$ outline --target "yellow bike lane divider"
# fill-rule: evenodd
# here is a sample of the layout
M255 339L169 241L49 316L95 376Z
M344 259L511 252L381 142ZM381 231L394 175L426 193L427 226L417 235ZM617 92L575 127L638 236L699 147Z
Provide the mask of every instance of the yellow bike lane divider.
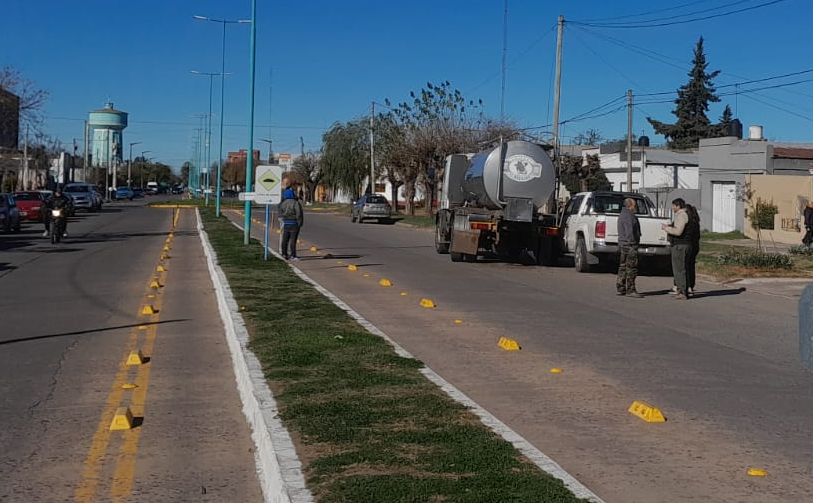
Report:
M163 290L168 272L167 257L162 256L149 278L136 318L138 322L131 332L126 344L123 356L109 392L83 466L82 479L75 489L74 502L90 503L99 499L106 500L109 498L96 498L101 486L108 487L113 501L122 501L131 492L135 471L135 460L141 428L144 421L152 355L162 306ZM115 467L108 483L104 483L106 470L105 462L113 457L107 453L113 447L118 447ZM172 228L164 246L170 247L180 213L179 209L174 209Z

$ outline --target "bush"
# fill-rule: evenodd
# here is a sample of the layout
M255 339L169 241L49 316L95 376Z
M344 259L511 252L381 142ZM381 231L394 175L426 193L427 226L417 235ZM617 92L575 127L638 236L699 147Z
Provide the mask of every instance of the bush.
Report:
M718 256L718 261L719 265L732 265L755 268L790 269L793 265L789 255L774 253L752 252L742 252L733 250Z
M757 199L755 210L752 215L751 222L753 229L759 229L774 230L774 217L778 212L778 207L772 202L766 202L760 199Z
M793 255L813 256L813 247L809 247L800 245L798 246L794 246L789 249L789 253Z

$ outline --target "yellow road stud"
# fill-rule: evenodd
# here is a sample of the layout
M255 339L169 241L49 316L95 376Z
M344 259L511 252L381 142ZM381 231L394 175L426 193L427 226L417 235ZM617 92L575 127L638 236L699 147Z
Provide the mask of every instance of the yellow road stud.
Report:
M297 242L297 244L302 244L302 240L298 239Z
M661 423L667 421L659 409L641 401L634 401L627 411L647 422L654 423Z
M498 342L498 346L507 351L515 351L520 350L520 346L518 344L516 340L510 339L505 337L501 337Z
M752 468L747 471L749 476L756 476L763 477L767 475L767 473L765 470L756 468Z
M152 315L158 312L157 311L152 305L148 304L146 304L142 309L141 314L144 315Z
M311 252L316 252L318 250L316 246L311 246L310 249Z
M152 294L148 294L147 297L149 299L155 299L156 297L156 295Z
M131 366L129 365L142 365L144 362L144 358L140 351L140 350L129 353L128 357L125 365Z
M161 287L161 285L157 282L159 281L152 281L150 284L150 288L156 289Z
M136 384L132 383L125 383L120 387L123 389L134 389L138 387Z
M459 319L455 319L454 322L456 324L462 324L463 322L463 320Z
M382 286L388 287L392 286L392 284L390 280L386 279L381 279L379 283Z
M162 255L160 257L161 260L165 260L171 258L168 254L164 253L162 253Z
M171 247L168 245L166 245L163 247L163 251L170 251Z
M563 372L564 371L560 368L551 368L550 371L550 373L557 374L559 374Z
M399 295L403 296L407 296L408 294L407 292L403 291L399 293L401 294Z
M164 272L168 269L164 268L162 265L158 265L156 269L157 272Z
M116 411L110 426L110 431L121 430L127 430L132 429L133 425L133 416L131 412L128 407L119 407Z
M276 232L275 230L276 234L280 235L281 234L281 230L276 230Z
M357 271L357 267L358 266L350 264L347 269L350 271Z
M147 330L149 327L146 325L141 325L137 327L139 328L137 329L142 330Z
M363 273L363 277L370 277L370 274L365 273L364 275Z
M431 300L426 298L422 298L424 299L421 299L420 304L422 307L429 308L434 308L436 307L435 303Z

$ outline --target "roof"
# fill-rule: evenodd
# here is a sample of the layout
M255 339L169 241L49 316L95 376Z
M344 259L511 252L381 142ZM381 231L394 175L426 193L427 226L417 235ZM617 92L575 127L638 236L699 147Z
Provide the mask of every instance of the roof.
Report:
M780 147L774 147L774 158L798 159L813 160L813 148L802 148Z
M648 148L645 152L647 164L678 165L699 166L699 155L694 152L676 151L655 149L649 150Z
M90 113L102 113L120 114L125 114L127 113L113 108L113 104L108 102L105 108L94 110Z

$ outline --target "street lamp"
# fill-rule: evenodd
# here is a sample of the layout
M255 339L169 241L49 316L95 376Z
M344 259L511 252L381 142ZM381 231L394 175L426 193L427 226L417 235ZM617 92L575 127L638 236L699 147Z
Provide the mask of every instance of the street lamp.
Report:
M132 159L132 149L134 145L138 145L142 143L143 142L132 142L130 143L129 144L129 148L128 171L128 179L127 181L128 187L132 187L131 169Z
M209 177L210 161L211 121L212 113L212 91L213 77L217 75L223 78L232 73L219 73L201 72L192 70L190 73L194 75L209 76L210 78L209 95L209 110L207 123L206 140L206 149L204 174L205 186L205 206L208 206L209 197L210 175Z
M220 217L221 211L220 212L221 203L220 205L223 152L223 131L224 109L225 59L226 24L234 24L253 23L249 20L221 20L202 16L194 15L193 19L205 21L217 22L222 24L222 49L221 82L221 110L220 117L219 154L217 178L216 189L216 216Z
M153 152L148 150L149 151L142 151L141 154L141 159L139 173L140 171L140 187L144 188L143 173L144 161L145 157L144 154Z
M273 141L270 139L258 139L261 141L265 142L269 144L269 153L268 160L269 164L273 164L273 147L272 149Z
M254 107L255 90L256 48L256 12L257 0L252 0L252 18L250 44L250 105L248 149L248 153L246 167L246 193L251 192L252 188L253 169ZM244 245L249 245L250 241L251 217L251 200L246 197L244 215Z

